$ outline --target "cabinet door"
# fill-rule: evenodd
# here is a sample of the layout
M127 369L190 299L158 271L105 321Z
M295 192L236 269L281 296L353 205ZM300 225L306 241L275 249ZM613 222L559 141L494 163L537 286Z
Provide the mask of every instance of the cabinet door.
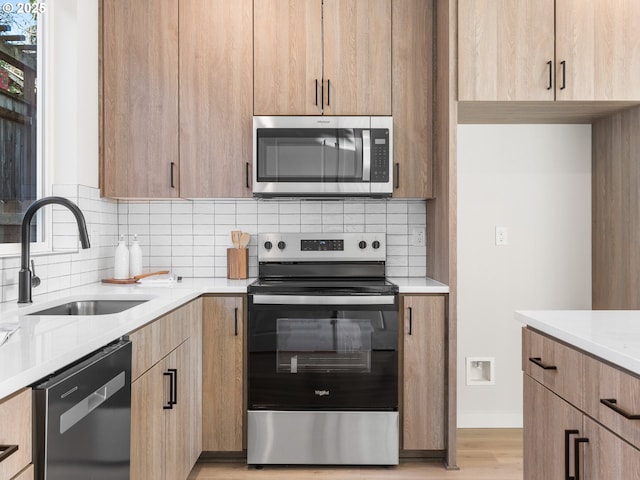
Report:
M567 465L567 440L570 447L570 457L568 461L572 476L574 475L573 442L578 436L582 436L582 413L533 379L525 374L524 381L524 480L557 479L569 478L565 475L565 469ZM572 430L578 433L564 433Z
M637 46L640 41L640 3L636 0L557 0L556 5L556 18L557 100L607 100L616 101L640 99L640 57L637 52Z
M553 80L550 76L554 58L554 0L458 0L458 100L513 101L554 100Z
M254 115L320 115L322 111L320 94L322 77L322 0L254 0L254 43L253 47L254 69Z
M244 372L243 366L244 324L243 297L205 297L203 312L203 451L243 451L243 423L245 404L243 396Z
M402 390L402 450L441 450L445 448L445 407L444 403L445 389L445 296L403 296L402 325L401 335L403 367Z
M252 47L252 0L209 0L205 3L194 0L180 0L180 191L182 197L191 198L217 197L222 198L251 196L248 168L252 157L252 87L253 76Z
M392 52L393 66L392 70L393 120L393 149L394 161L397 165L394 175L394 187L393 196L401 198L432 198L432 170L433 84L431 80L433 73L433 33L432 29L433 3L420 0L394 0L392 16L393 23Z
M167 381L163 375L167 367L163 359L132 383L131 390L131 471L130 476L131 480L146 480L151 478L161 480L165 478L165 411L163 407L168 401Z
M17 450L0 461L0 479L10 479L32 462L32 391L27 388L18 393L14 393L7 398L0 400L0 445L9 446L17 446Z
M391 115L391 0L324 0L323 14L324 22L324 115Z
M588 443L581 444L580 456L584 465L584 471L580 473L580 479L589 480L609 480L613 479L640 480L640 450L633 447L595 422L584 416L584 437L588 438Z
M191 460L191 438L194 433L190 431L191 421L190 417L192 413L191 406L191 386L190 374L192 350L190 338L177 348L165 359L166 371L173 373L174 377L169 380L174 382L174 389L173 393L175 402L170 410L165 410L165 457L166 479L186 479L192 467Z
M101 172L101 186L106 197L147 197L164 198L177 197L179 181L178 94L178 0L139 0L133 1L103 0L103 64L102 68L103 106L103 158Z

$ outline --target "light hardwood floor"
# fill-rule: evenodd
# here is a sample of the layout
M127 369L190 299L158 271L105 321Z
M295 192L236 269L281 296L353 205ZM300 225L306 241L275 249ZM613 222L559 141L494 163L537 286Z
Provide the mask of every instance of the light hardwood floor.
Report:
M281 480L285 479L306 480L338 479L343 480L370 480L412 480L417 479L440 480L458 479L465 480L522 480L522 429L460 429L458 433L458 460L460 471L446 471L440 462L430 462L406 461L395 467L384 468L372 467L349 468L267 467L261 470L249 469L245 464L235 463L197 463L188 480L206 480L213 479L236 480Z

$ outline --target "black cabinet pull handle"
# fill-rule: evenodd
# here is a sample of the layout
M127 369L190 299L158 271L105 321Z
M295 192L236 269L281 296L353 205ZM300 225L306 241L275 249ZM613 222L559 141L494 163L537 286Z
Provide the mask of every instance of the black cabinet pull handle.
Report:
M172 375L173 388L172 389L173 395L170 401L171 405L175 405L177 404L178 392L177 385L178 387L177 377L178 379L178 373L177 369L173 368L170 368L169 371Z
M409 330L408 334L411 335L412 335L412 307L408 307L409 315Z
M324 108L324 79L322 78L320 83L321 99L321 110L325 109Z
M551 60L547 62L549 75L547 90L551 90L553 86L553 63Z
M564 430L565 436L565 480L575 480L570 474L570 436L579 434L579 430L570 429L572 430Z
M575 460L574 469L574 473L575 475L574 480L579 480L580 476L580 460L579 449L580 443L588 443L589 439L585 437L578 438L574 439L574 462Z
M562 90L564 90L566 87L566 61L562 61L561 63L562 69L562 84L560 88Z
M315 106L318 106L318 79L315 79Z
M398 189L399 187L399 175L400 167L399 163L395 163L395 188Z
M245 162L245 182L246 188L250 188L249 175L249 162Z
M237 306L234 310L235 320L234 335L237 336L238 336L238 309Z
M167 403L167 405L163 405L163 409L173 409L173 404L174 406L173 399L174 394L173 390L174 388L173 379L173 375L170 371L162 373L164 377L169 377L169 386L170 390L169 395L169 399Z
M0 445L0 462L4 461L6 459L18 450L18 445Z
M327 82L327 106L330 106L330 79L328 79Z
M545 364L541 361L541 357L531 357L530 356L529 361L535 364L541 368L545 370L557 370L557 366L553 365L549 365Z
M624 410L617 405L617 399L600 399L600 403L611 409L620 415L629 420L640 420L640 414L632 414Z
M171 188L175 188L174 178L174 174L175 162L171 162L170 165L170 186Z

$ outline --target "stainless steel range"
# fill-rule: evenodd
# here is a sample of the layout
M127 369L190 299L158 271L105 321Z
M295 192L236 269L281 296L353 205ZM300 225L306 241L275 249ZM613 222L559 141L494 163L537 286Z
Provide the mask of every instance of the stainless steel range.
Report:
M248 289L248 433L247 462L251 465L274 464L347 464L392 465L398 462L398 287L385 279L386 234L339 233L312 233L308 234L260 234L258 244L259 277Z

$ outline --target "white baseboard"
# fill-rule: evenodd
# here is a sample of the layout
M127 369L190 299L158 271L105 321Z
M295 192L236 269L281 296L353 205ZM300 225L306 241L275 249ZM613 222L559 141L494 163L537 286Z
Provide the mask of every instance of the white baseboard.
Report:
M475 412L458 412L457 417L457 428L523 428L523 417L522 413L497 413Z

